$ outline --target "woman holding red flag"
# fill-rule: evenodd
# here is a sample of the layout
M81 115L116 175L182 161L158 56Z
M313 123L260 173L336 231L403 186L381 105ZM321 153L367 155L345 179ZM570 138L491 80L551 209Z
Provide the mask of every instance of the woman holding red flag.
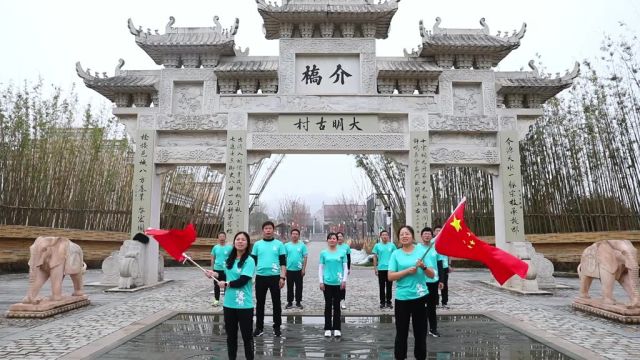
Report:
M389 261L388 280L396 282L395 316L396 332L394 351L395 359L406 359L409 328L409 323L413 322L413 331L415 340L414 355L417 360L425 360L427 355L426 344L427 329L425 305L428 292L426 284L427 276L431 278L435 274L433 270L426 267L422 259L425 254L425 250L417 249L414 243L414 231L411 226L405 225L399 230L399 239L402 247L392 253Z
M252 334L253 328L253 291L252 280L255 273L255 260L250 256L250 236L242 230L234 236L233 247L226 261L224 270L227 281L222 281L218 283L221 289L226 289L223 304L225 327L227 338L228 359L237 359L237 334L239 326L243 340L246 359L254 359L254 343ZM207 276L214 277L214 271L208 271Z

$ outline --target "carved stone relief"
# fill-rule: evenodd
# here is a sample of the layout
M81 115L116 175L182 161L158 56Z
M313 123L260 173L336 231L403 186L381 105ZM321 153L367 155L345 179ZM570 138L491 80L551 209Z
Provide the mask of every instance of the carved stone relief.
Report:
M498 132L498 120L497 116L472 116L430 115L429 118L429 130L450 131L457 131L472 132L481 131Z
M224 132L189 133L179 132L160 132L156 142L158 148L187 147L191 146L198 147L226 147L226 137Z
M190 131L195 130L218 130L225 129L227 125L227 114L221 114L216 115L212 114L194 115L176 114L170 114L166 115L158 115L157 120L157 130L186 130Z
M153 129L155 124L155 116L153 115L139 115L138 120L138 128L141 129Z
M247 125L247 114L245 113L239 113L233 112L235 113L229 113L228 116L228 129L231 130L242 130L246 129Z
M409 114L409 127L411 131L427 131L428 129L428 120L426 115L425 114L421 114L411 113L413 114Z
M466 164L499 164L499 151L495 148L484 148L458 149L452 150L448 147L432 146L430 150L431 163L443 163Z
M406 120L398 117L379 117L379 132L384 133L401 133L406 132Z
M198 83L175 83L173 91L173 114L200 114L203 109L203 82Z
M252 132L264 132L269 133L278 131L278 117L275 115L265 115L263 116L251 116L249 120L249 130Z
M452 147L463 147L467 146L482 147L497 147L497 138L495 134L478 134L472 135L468 134L448 133L432 133L430 136L430 144L435 145L442 145L446 144Z
M306 150L313 151L339 150L358 151L404 150L408 150L408 135L400 134L368 135L344 135L338 134L329 136L323 135L273 134L251 134L249 138L249 150L265 150L302 151Z
M453 83L452 89L453 103L453 114L456 116L465 116L482 115L483 111L483 102L480 83Z
M485 71L481 70L447 70L442 72L440 79L440 100L443 114L454 114L454 101L453 84L458 85L464 83L481 83L481 94L482 100L480 108L483 112L479 114L488 115L494 115L496 111L495 75L493 71L489 70Z
M180 148L157 148L155 154L155 159L156 163L200 164L223 163L226 153L226 148L220 148L210 147L208 148L184 147Z

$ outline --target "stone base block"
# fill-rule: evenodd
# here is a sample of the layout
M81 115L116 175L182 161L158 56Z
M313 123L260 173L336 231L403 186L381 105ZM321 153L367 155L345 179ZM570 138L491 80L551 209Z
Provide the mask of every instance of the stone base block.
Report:
M590 299L576 298L572 304L572 308L582 311L601 317L629 324L640 324L640 308L630 308L622 304L616 304L612 305L603 303L601 299Z
M18 303L11 305L5 315L9 318L44 318L89 305L90 302L87 296L68 296L58 301L54 301L44 300L37 304L30 304Z
M549 291L539 290L525 290L515 287L511 287L506 284L502 286L492 279L491 281L482 281L484 284L507 291L523 295L553 295L553 293Z
M123 289L116 287L104 290L106 292L115 292L132 293L148 289L157 287L173 281L172 279L165 279L167 280L163 280L151 285L145 285L138 287L127 289Z

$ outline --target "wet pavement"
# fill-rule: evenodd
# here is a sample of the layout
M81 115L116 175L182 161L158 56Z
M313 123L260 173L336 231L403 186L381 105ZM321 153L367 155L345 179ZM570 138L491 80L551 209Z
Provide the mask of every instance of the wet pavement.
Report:
M164 277L175 281L158 287L134 293L106 293L104 287L86 287L87 292L92 302L90 306L46 319L9 319L0 317L0 359L57 359L85 346L127 330L129 326L164 311L213 314L221 312L221 308L211 306L212 283L193 267L167 268ZM552 296L521 296L488 286L481 282L492 278L486 270L457 270L450 275L450 310L439 310L440 316L485 312L491 312L504 315L504 321L512 325L525 326L541 338L556 339L579 349L588 350L608 359L637 359L640 352L640 326L621 324L572 310L570 303L578 295L578 278L561 278L556 280L568 288L555 290ZM347 288L347 309L342 313L347 316L391 315L392 311L379 309L377 281L371 267L353 267ZM322 314L324 302L318 286L317 257L324 243L311 243L309 267L304 281L303 310L286 310L283 314L292 315L316 316ZM0 275L0 311L5 312L11 304L20 301L27 291L28 274ZM447 344L463 346L456 338L457 333L453 331L454 322L443 321L438 328L444 337L437 339L429 338L429 348L436 352L436 358L447 359L437 352L450 352L453 359L462 349L452 350ZM351 324L349 316L343 328L343 340L335 345L348 346L347 339L353 339L367 331L372 324ZM381 353L389 349L381 345L393 340L391 335L380 336L375 344ZM99 281L100 271L89 270L84 278L87 283ZM198 346L215 345L204 328ZM500 359L514 358L516 349L501 353ZM616 286L615 298L624 300L624 293L621 287ZM267 324L263 342L274 339ZM68 278L64 284L65 293L71 293L71 283ZM504 344L509 344L511 338L505 335L501 339ZM599 291L599 282L594 282L592 293ZM284 340L292 338L286 326ZM342 347L329 346L330 351L341 351ZM136 353L127 353L125 358L135 358ZM159 347L168 341L157 338ZM267 313L271 308L270 299L267 299ZM464 353L474 358L470 349ZM41 294L45 295L50 291L46 287ZM365 348L360 351L373 351L374 348ZM286 290L282 290L283 306ZM289 349L285 341L282 351ZM225 351L216 345L215 351ZM309 334L316 332L310 326ZM440 351L439 345L446 346Z

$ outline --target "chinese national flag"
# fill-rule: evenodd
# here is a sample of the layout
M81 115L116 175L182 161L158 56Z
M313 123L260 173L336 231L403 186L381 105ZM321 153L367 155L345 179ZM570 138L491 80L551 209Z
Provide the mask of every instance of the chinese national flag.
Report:
M183 229L169 229L171 230L154 229L150 228L145 231L145 234L153 236L164 250L176 260L182 262L185 258L183 254L192 244L195 240L197 235L193 224L189 224Z
M463 199L443 226L441 231L436 239L436 251L441 254L453 257L479 261L486 265L490 270L494 277L501 286L511 277L516 274L525 279L528 269L528 264L507 252L492 246L480 240L470 230L464 221L464 211L466 198Z

